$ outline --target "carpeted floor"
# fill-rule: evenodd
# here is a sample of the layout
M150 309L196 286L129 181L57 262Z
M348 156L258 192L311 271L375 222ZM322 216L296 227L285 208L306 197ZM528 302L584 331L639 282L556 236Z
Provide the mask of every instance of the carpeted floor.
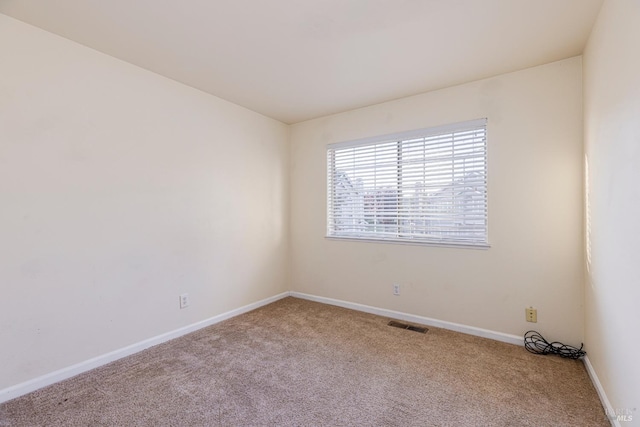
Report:
M390 327L386 318L293 298L287 298L259 309L196 332L0 405L0 426L582 426L610 426L581 361L529 354L521 347L431 327L426 334Z

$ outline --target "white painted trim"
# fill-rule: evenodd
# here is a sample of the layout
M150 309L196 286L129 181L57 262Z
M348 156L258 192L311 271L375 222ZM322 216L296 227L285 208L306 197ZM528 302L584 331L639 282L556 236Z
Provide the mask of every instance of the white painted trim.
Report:
M435 319L371 306L323 297L293 291L289 294L294 297L341 307L392 318L406 321L450 330L512 344L523 346L524 342L523 337L484 329Z
M491 245L487 243L467 244L453 242L449 243L442 243L427 241L415 241L399 239L385 238L364 238L358 237L336 236L326 235L324 239L339 241L347 241L369 243L396 244L401 245L419 246L457 249L468 249L487 250L491 248Z
M128 346L93 358L4 389L0 391L0 403L2 403L85 372L122 358L139 352L148 348L165 342L228 319L248 312L291 295L288 291L209 318L145 340Z
M608 415L615 414L615 410L614 410L596 373L587 355L583 358L583 362L590 378L593 384L596 389L598 395L607 415L613 427L621 427L620 422L614 417L612 418Z

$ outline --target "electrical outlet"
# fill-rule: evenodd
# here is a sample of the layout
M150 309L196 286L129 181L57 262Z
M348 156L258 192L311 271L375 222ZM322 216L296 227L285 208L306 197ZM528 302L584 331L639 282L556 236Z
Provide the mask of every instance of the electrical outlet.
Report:
M189 295L188 293L184 293L179 296L180 300L180 308L183 309L189 306L190 304Z
M526 318L526 322L537 323L537 311L534 307L530 307L525 309Z
M400 295L400 284L393 284L393 295L398 296Z

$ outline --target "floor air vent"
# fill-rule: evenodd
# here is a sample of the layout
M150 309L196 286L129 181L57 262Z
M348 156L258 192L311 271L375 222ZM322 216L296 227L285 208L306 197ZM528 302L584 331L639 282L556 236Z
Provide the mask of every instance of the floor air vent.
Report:
M388 324L390 326L402 329L405 329L425 334L428 330L428 328L415 326L400 322L391 320Z

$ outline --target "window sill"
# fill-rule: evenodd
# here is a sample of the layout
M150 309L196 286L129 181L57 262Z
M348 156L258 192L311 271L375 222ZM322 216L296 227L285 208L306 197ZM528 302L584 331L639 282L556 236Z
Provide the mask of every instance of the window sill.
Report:
M386 239L377 239L353 237L329 236L325 236L325 239L336 241L345 241L369 243L395 244L400 245L437 247L456 249L467 249L486 250L490 248L490 244L486 243L471 244L467 243L443 243L437 242L417 241Z

